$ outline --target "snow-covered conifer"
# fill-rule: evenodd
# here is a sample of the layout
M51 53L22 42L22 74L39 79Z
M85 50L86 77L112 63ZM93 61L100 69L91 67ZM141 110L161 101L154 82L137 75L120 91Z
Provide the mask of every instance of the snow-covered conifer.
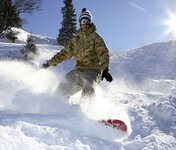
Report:
M36 55L37 55L37 50L38 52L37 47L35 43L35 40L32 34L31 34L29 35L28 36L27 41L25 46L21 51L23 55L23 59L28 60L34 60Z

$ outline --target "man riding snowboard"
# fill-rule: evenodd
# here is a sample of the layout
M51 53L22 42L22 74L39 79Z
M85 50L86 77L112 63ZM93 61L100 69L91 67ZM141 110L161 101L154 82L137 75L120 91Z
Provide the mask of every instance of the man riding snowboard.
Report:
M113 79L109 72L109 52L106 45L101 37L96 31L96 27L92 22L92 16L90 12L85 8L83 8L79 18L80 28L80 29L77 36L73 38L72 38L68 45L59 52L50 60L48 60L46 64L43 64L43 67L46 68L50 66L56 66L62 62L74 56L75 64L75 69L66 74L65 79L59 85L57 89L58 91L63 97L68 98L74 94L82 90L82 97L87 97L94 96L95 92L95 87L104 77L107 81L111 82Z

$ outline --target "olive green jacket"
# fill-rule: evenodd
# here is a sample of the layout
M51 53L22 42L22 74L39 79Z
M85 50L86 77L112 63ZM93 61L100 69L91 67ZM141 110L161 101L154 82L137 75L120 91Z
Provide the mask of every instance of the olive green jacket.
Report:
M100 73L100 72L104 70L108 70L109 72L109 52L106 45L104 41L101 37L96 31L96 27L93 23L92 26L87 30L80 29L79 32L79 33L76 37L72 38L68 45L55 55L52 59L48 61L49 66L56 66L60 63L66 60L72 58L70 57L74 56L75 64L75 69L77 69L83 71L96 71Z

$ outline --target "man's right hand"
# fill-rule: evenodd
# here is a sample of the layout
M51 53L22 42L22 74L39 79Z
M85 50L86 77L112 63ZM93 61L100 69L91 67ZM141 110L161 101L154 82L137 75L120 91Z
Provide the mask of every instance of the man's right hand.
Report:
M50 66L48 65L50 64L46 63L42 65L43 66L41 67L46 69Z

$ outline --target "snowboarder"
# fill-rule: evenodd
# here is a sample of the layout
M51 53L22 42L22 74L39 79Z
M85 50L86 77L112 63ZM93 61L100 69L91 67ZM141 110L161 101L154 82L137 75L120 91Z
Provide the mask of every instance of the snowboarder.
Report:
M44 68L48 68L50 66L56 66L60 63L74 56L75 64L75 70L73 70L66 74L64 81L59 84L57 91L61 93L60 94L66 98L68 98L72 95L82 90L82 97L88 96L93 96L95 93L94 88L99 82L105 78L107 81L111 82L113 79L110 73L109 72L109 52L106 45L101 37L96 31L96 27L92 21L92 16L90 12L85 8L83 8L79 18L80 29L77 36L71 39L71 40L68 45L55 55L52 59L47 61L48 62L42 65Z

